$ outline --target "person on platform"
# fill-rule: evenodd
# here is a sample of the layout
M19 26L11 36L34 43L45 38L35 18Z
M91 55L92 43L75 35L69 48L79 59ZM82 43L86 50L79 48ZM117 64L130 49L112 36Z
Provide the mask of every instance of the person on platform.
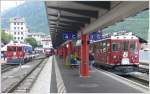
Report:
M91 50L89 53L89 69L92 70L94 62L94 55Z

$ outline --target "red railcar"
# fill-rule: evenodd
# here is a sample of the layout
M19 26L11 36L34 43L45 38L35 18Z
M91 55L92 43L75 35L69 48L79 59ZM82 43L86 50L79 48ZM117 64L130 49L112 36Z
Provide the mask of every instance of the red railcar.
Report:
M45 48L44 51L45 56L48 57L53 55L54 53L54 49L50 48Z
M119 70L123 72L127 72L132 71L139 65L139 55L140 45L138 37L135 36L130 33L125 33L125 32L123 33L116 33L104 39L97 41L91 43L90 45L90 49L92 49L94 53L95 61L96 59L96 64L99 65L106 67L113 68L117 70Z
M27 62L31 60L32 60L32 54L31 56L32 50L32 46L25 44L21 43L17 42L19 43L15 42L13 42L8 44L7 45L7 51L5 52L7 60L7 64L21 64L22 62L22 64Z

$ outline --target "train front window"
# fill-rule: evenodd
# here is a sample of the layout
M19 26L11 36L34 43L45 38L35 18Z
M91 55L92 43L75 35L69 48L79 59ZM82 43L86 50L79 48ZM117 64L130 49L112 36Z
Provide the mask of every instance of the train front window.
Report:
M10 46L8 46L7 49L7 51L16 51L16 47Z
M130 41L130 49L133 53L136 49L136 42L132 41L131 43Z
M17 51L22 51L22 47L17 47Z
M128 46L129 42L123 42L123 49L124 51L128 51Z
M119 45L121 44L117 43L112 43L112 51L119 51Z

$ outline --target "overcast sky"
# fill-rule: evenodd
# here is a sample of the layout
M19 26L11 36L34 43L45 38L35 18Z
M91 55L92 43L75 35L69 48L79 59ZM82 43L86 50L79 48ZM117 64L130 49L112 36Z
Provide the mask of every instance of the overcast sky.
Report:
M4 1L6 0L2 0L0 1L1 7L1 12L3 12L9 9L10 8L16 7L16 6L24 3L24 0L21 0L19 1L20 0L16 1L10 0Z

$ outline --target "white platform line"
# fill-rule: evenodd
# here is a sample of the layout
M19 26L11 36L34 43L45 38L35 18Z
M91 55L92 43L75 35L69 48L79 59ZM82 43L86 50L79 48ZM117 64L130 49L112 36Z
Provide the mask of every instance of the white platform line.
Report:
M57 61L56 60L56 56L55 58L55 62L54 62L55 64L55 68L56 80L57 85L58 93L66 93L66 88L63 81L62 77L60 73L60 71L58 67Z

